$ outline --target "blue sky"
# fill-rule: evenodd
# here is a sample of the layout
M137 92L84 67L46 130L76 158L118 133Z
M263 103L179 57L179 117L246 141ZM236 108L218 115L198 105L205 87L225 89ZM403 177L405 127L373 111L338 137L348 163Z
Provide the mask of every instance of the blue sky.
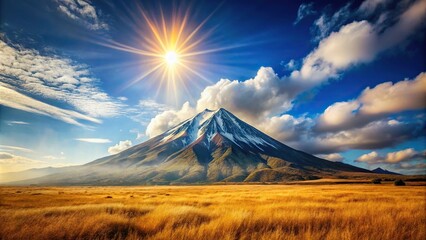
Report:
M334 161L341 161L370 169L380 167L409 174L425 173L425 106L426 99L425 50L426 0L408 1L374 0L341 2L325 1L192 1L125 1L48 0L36 1L2 0L0 12L0 172L16 171L28 168L82 164L142 142L206 108L226 108L242 119L288 145ZM182 28L181 42L177 41L176 48L170 47L172 32ZM170 50L177 53L177 62L172 65L164 57ZM148 23L152 23L160 36L156 37ZM169 43L164 49L159 42ZM158 65L158 70L148 73Z

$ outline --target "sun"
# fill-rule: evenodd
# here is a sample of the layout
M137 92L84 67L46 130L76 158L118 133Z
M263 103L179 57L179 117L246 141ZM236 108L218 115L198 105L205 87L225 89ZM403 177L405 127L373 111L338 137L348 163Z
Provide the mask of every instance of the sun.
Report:
M168 98L173 102L177 102L179 95L186 97L191 96L191 89L196 86L211 84L211 80L204 75L213 67L212 62L206 61L208 53L209 54L234 48L239 46L221 46L212 41L211 35L216 27L209 29L204 29L206 23L217 9L207 16L207 18L197 24L191 20L190 8L179 8L171 10L172 12L165 14L160 6L160 12L144 10L142 6L136 5L139 14L129 16L136 17L132 20L137 28L135 30L136 36L134 45L129 45L110 39L105 39L96 43L118 50L124 51L139 55L141 58L137 65L140 69L140 74L134 78L125 82L121 89L130 87L143 80L151 81L145 85L157 87L156 96L164 96ZM181 9L187 9L185 12Z
M179 55L174 51L168 51L164 56L164 60L168 65L169 67L173 67L174 65L178 63L179 57Z

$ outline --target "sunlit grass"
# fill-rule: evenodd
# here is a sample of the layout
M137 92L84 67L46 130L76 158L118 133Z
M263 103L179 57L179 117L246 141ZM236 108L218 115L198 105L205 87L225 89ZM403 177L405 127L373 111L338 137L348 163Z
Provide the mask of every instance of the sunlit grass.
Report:
M157 239L342 239L426 239L426 190L424 186L412 186L398 187L391 185L360 185L324 185L320 186L278 185L200 186L125 187L79 187L49 188L30 187L0 188L0 235L2 239Z

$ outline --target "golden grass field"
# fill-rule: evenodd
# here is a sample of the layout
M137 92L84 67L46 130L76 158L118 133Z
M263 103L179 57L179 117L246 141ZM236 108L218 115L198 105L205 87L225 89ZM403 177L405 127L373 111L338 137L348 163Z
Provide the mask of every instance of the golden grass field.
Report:
M337 185L245 185L111 187L0 187L0 239L213 239L217 240L226 239L371 239L426 239L426 186L411 186L397 187L390 184L375 185L369 184L341 184Z

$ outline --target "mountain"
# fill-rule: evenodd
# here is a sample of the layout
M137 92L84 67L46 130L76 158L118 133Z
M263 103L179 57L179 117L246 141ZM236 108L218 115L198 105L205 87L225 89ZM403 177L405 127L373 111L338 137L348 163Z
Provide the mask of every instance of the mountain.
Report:
M67 168L62 172L20 182L24 184L83 185L124 185L147 184L193 183L202 183L227 181L232 182L262 182L303 180L357 173L371 173L370 171L343 163L327 161L301 151L295 150L272 138L236 117L224 108L214 111L207 109L163 133L145 142L130 148L117 154L98 159L82 166Z
M34 168L22 171L13 172L3 173L0 174L0 183L2 182L6 182L23 180L35 178L45 176L51 174L64 171L60 168L47 167L45 168Z
M379 166L378 168L377 168L373 170L372 171L372 172L380 174L384 174L397 175L402 175L400 174L395 172L389 171L385 169L380 168Z

